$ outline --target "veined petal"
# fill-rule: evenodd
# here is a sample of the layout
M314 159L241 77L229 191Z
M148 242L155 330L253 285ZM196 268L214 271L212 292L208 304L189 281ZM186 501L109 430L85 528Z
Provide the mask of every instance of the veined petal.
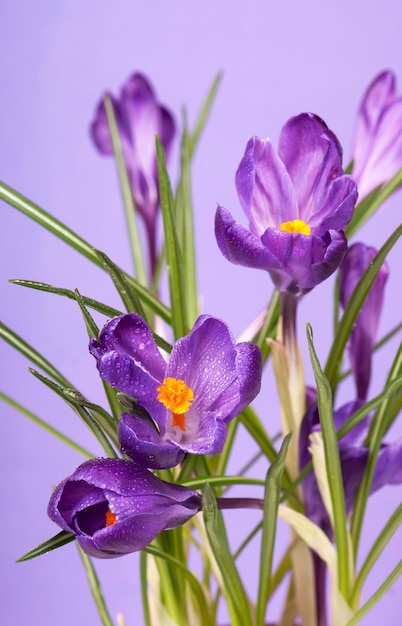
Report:
M250 232L260 237L268 227L279 227L281 223L299 218L297 204L293 185L285 166L275 152L269 139L262 140L254 136L248 143L242 160L236 174L236 186L241 204L250 222Z
M331 214L337 205L328 206L327 199L329 186L337 178L343 175L342 164L342 149L335 135L328 128L324 121L317 116L310 113L303 113L290 119L283 128L280 136L278 152L280 157L285 165L294 186L299 209L298 217L309 224L313 216L319 211L323 212L323 207L326 207L327 214Z

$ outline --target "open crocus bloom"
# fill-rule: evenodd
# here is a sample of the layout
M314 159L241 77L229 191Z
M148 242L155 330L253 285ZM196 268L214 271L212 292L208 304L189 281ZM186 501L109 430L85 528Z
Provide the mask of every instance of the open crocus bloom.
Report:
M349 347L349 355L357 390L357 397L362 400L366 399L371 373L372 352L375 344L381 312L383 304L385 287L388 276L388 268L385 262L379 272L362 307L350 336ZM340 297L341 305L345 308L359 280L377 253L377 250L362 243L355 243L349 249L340 267L339 275L340 279Z
M357 183L360 201L378 186L389 181L402 167L402 97L396 95L396 79L394 73L390 71L383 71L371 82L364 95L358 111L354 134L352 151L353 159L353 177Z
M182 460L186 452L201 454L214 454L222 450L226 437L226 424L253 400L259 391L261 382L262 361L260 349L250 342L236 344L226 324L218 319L205 315L198 318L190 334L178 340L174 346L168 364L163 358L146 323L139 315L132 313L112 319L102 330L99 341L91 340L90 351L96 358L101 377L109 384L133 399L133 411L122 415L119 422L118 433L122 451L138 463L150 468L159 469L172 467Z
M147 470L130 461L119 459L94 459L84 463L70 476L61 482L52 494L48 508L48 516L63 529L74 534L83 550L92 557L113 558L143 549L162 531L177 527L183 524L201 509L201 496L196 492L182 486L162 481Z
M240 201L249 221L249 230L236 223L228 211L219 205L216 213L215 230L218 245L226 258L236 264L268 270L278 290L297 296L307 292L334 272L339 265L346 251L347 245L343 230L351 218L357 196L356 186L351 177L344 174L341 163L342 153L338 140L318 116L308 113L303 113L287 121L281 133L277 155L269 139L263 140L256 137L250 139L236 175L236 185Z

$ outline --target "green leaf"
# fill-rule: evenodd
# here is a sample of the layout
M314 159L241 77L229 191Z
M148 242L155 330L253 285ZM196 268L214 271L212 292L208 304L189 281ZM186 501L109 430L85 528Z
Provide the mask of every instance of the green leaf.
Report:
M4 339L11 346L22 354L34 364L55 380L61 385L68 387L72 387L71 383L47 360L31 346L4 324L0 321L0 337Z
M343 315L339 322L325 368L325 374L330 384L332 390L334 390L338 380L340 367L344 350L354 324L359 313L372 285L387 255L402 234L402 223L392 234L378 252L366 270L357 284L348 302Z
M386 200L395 190L402 185L402 170L401 168L388 183L374 190L356 206L353 217L346 230L346 235L349 239Z
M91 592L95 602L97 610L103 626L114 626L105 602L100 583L91 559L77 544L79 554L85 569Z
M33 559L55 549L59 548L76 539L74 535L63 530L53 537L44 542L21 557L16 561L17 563Z
M216 487L224 486L245 485L251 485L264 486L264 481L260 479L252 478L241 476L213 476L207 475L205 476L182 481L181 484L192 489L202 489L205 485L207 483Z
M55 287L48 284L34 281L17 279L11 279L9 282L13 284L18 285L40 291L47 292L66 297L72 300L76 300L76 296L74 291L68 289ZM113 308L105 304L91 298L81 295L82 302L85 306L93 309L110 318L122 315L122 311Z
M172 326L174 333L176 339L185 335L187 331L185 310L186 306L186 300L183 288L183 278L181 272L182 263L181 252L178 240L173 214L173 200L170 182L166 166L165 156L162 144L157 135L156 140L156 147L161 206L165 239L165 248L172 318Z
M191 159L193 156L199 141L201 135L204 128L215 98L222 79L222 73L220 72L216 76L205 101L203 105L191 137L190 146L190 153Z
M126 220L135 273L139 283L145 286L147 285L147 277L139 230L137 217L138 213L133 196L130 182L124 159L121 141L112 102L109 96L105 94L104 99L104 104L115 157L122 197L125 210Z
M252 621L249 602L233 558L230 552L226 537L222 533L218 523L218 514L216 500L211 488L207 482L203 489L203 516L207 535L210 546L224 582L224 586L221 590L227 602L232 626L252 626Z
M377 410L371 423L366 443L369 450L369 455L366 468L363 476L358 487L353 509L351 520L351 529L354 552L357 555L358 548L367 502L369 496L378 456L383 439L391 422L390 415L393 408L394 397L390 396L385 398ZM392 364L388 377L386 385L386 389L395 381L399 379L402 374L402 344L401 344ZM401 394L399 391L399 396L401 399Z
M289 433L284 439L276 460L271 465L268 470L266 478L264 500L264 506L263 529L261 543L259 584L256 611L256 626L265 626L265 617L266 609L271 590L271 574L274 548L275 542L277 517L282 480L282 476L285 468L286 457L292 433Z
M317 401L324 446L326 471L334 517L334 532L338 555L338 583L340 591L346 600L349 596L351 567L347 525L346 509L338 442L332 412L332 394L330 385L321 367L314 348L311 325L307 324L307 334L308 344L317 390Z
M0 182L0 198L51 232L91 261L99 267L104 269L103 265L97 256L92 246L57 219L23 196L13 189ZM170 323L171 317L169 309L163 304L145 287L138 281L125 273L127 279L136 291L137 294L144 303L150 306L155 313L168 323Z
M112 418L108 419L101 419L101 409L96 419L84 408L87 402L80 392L72 388L61 387L38 372L29 367L30 372L43 383L63 399L79 416L95 436L108 456L112 458L116 458L117 454L105 433L104 428L117 446L117 437L115 427ZM97 422L102 421L102 426Z
M365 614L369 612L378 601L388 592L391 587L402 573L402 560L400 560L396 567L395 567L390 574L378 589L353 617L352 619L347 622L346 626L357 626L359 622Z
M204 591L201 585L195 576L190 572L186 563L183 563L178 559L152 545L148 545L143 551L157 558L163 559L179 570L178 575L183 578L188 582L197 601L199 612L197 612L202 621L202 625L209 626L212 624L212 615L207 603Z
M358 601L364 583L372 568L396 531L402 523L402 504L400 504L389 519L376 539L365 560L356 578L351 597L352 606Z
M257 335L252 340L258 345L261 350L263 357L263 363L266 362L271 349L267 341L268 338L274 339L277 335L277 327L280 315L280 300L278 291L274 290L269 304L266 313L263 326Z
M116 266L106 254L96 249L95 252L102 263L105 269L111 278L123 302L125 307L128 312L136 312L140 315L147 321L142 305L137 295L126 278L125 274Z
M88 458L92 458L95 456L90 452L68 437L66 436L46 422L5 394L0 391L0 399L2 400L17 410L39 426L79 453Z

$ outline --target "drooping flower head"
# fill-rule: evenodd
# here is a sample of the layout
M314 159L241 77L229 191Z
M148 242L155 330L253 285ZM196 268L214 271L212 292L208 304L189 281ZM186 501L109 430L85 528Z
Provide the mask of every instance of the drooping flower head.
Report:
M402 97L396 95L396 78L393 72L386 70L377 75L367 88L360 105L357 116L352 146L353 170L353 177L357 184L360 200L366 196L378 186L389 181L402 167Z
M48 516L63 529L74 534L83 550L92 557L113 558L143 549L162 531L177 527L183 524L201 509L201 497L198 493L180 485L168 483L159 479L149 471L130 461L119 459L94 459L81 464L71 476L62 481L52 494L48 507Z
M120 94L117 98L108 93L113 105L119 132L121 139L124 158L130 179L132 191L136 206L146 225L151 247L155 247L155 228L157 211L159 207L159 198L155 138L157 133L168 157L170 152L175 133L175 124L172 114L162 105L157 101L153 88L145 76L136 72L122 86ZM113 149L103 99L100 99L90 128L92 139L102 155L113 155ZM151 260L155 255L155 251L151 249Z
M314 114L304 113L288 120L281 133L277 155L269 139L264 140L254 137L248 142L245 153L236 174L236 185L240 201L249 221L249 230L238 224L226 209L219 207L216 214L215 231L218 244L225 257L235 264L268 270L279 291L298 296L308 291L331 275L339 265L345 253L347 245L343 230L351 218L357 195L356 186L351 177L344 174L341 163L342 151L338 140L321 119Z
M350 336L349 345L349 355L357 389L357 397L364 401L367 395L371 374L372 352L376 340L379 322L383 304L385 286L388 276L388 268L385 262L380 270L360 311ZM340 297L341 305L345 308L359 280L377 253L377 250L362 243L355 243L349 249L340 267Z
M218 319L205 315L199 317L189 335L181 338L175 343L168 364L163 358L146 323L139 315L132 313L112 319L102 330L99 341L91 340L90 351L96 358L101 377L112 386L133 399L133 410L122 415L119 422L118 433L122 451L138 463L151 468L168 468L180 463L186 452L201 454L213 454L221 451L226 438L226 424L253 400L259 391L261 382L262 359L259 348L250 342L236 344L226 324Z

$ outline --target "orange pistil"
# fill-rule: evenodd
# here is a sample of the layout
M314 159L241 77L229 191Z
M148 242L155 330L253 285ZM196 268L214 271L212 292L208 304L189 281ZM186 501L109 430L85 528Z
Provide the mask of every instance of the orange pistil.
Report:
M117 515L115 514L108 508L105 515L105 525L106 527L114 525L117 521Z
M302 220L296 218L295 220L284 222L279 226L280 230L290 233L299 233L307 236L311 234L311 229L309 225Z
M172 412L172 427L178 426L183 432L186 430L185 423L185 413L189 409L194 398L193 390L187 386L183 380L170 377L163 380L163 384L157 388L158 393L157 398L164 406Z

